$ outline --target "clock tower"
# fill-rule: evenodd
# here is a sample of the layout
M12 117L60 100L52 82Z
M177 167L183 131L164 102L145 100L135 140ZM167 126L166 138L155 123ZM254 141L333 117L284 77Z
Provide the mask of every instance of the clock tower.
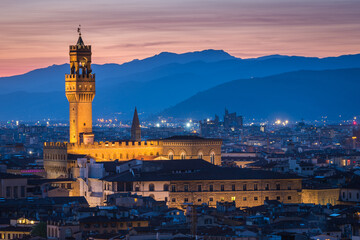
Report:
M69 130L70 134L69 139L70 143L82 144L92 144L94 140L94 135L92 132L92 104L95 94L95 74L92 73L91 66L91 56L92 54L90 45L85 45L82 39L80 29L78 28L79 36L76 45L70 45L69 49L70 61L70 74L65 74L65 86L66 96L69 102L69 124L70 128Z

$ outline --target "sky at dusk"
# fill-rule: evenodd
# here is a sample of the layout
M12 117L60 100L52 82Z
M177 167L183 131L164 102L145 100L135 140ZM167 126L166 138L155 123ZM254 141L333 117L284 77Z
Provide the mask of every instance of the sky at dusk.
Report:
M195 0L88 0L84 1L64 0L59 1L45 0L0 0L0 76L7 76L24 73L37 68L68 62L68 45L76 43L77 37L76 29L81 23L84 42L93 46L93 63L101 64L108 63L120 63L148 57L165 51L178 53L208 49L222 49L234 56L242 58L249 58L273 54L312 56L321 57L360 53L360 0L354 0Z

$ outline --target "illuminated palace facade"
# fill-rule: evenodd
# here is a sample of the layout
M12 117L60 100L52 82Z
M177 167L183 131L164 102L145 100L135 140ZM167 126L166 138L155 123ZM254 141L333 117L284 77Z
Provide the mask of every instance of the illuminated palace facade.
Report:
M95 75L92 71L91 66L91 45L85 45L80 34L76 45L71 45L69 50L70 60L70 74L65 74L65 86L66 96L69 102L69 142L48 142L44 143L44 165L48 178L70 177L77 158L82 157L92 158L98 161L115 161L113 160L125 161L133 159L165 160L180 159L193 159L201 158L216 165L220 165L221 161L221 150L222 140L218 139L208 139L191 136L183 136L147 141L142 141L140 125L136 110L135 110L131 133L131 140L116 142L94 142L94 135L92 131L92 104L95 94Z

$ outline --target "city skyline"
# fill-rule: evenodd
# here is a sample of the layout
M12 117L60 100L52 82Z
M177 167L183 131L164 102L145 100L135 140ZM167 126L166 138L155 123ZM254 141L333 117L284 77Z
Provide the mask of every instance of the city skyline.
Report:
M222 49L235 57L249 58L275 54L323 57L358 53L360 48L358 42L360 30L360 3L352 0L344 1L286 1L282 0L262 1L182 1L165 2L161 1L123 1L117 4L110 0L100 3L96 1L78 2L63 1L58 3L37 0L29 2L25 1L4 2L0 3L0 23L2 34L0 41L0 77L21 74L34 69L67 62L68 58L64 53L76 37L77 24L81 24L88 44L94 45L94 62L99 64L110 63L122 63L137 59L142 59L165 51L179 53L209 49Z

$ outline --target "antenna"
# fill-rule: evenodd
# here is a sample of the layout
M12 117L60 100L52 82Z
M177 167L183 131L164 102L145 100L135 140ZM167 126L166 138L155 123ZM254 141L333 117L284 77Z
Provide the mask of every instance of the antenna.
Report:
M79 34L80 37L81 35L81 25L79 23L79 26L77 30L77 31Z

